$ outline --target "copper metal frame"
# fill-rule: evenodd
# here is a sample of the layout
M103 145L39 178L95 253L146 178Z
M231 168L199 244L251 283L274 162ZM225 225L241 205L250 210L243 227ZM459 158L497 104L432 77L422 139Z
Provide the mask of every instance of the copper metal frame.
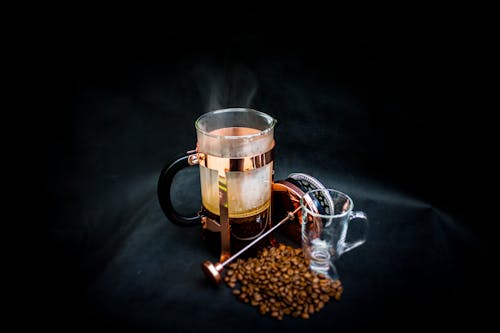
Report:
M197 151L189 156L188 161L191 165L199 164L207 168L218 172L219 203L220 215L220 220L219 222L201 214L202 227L213 232L220 232L221 236L221 246L220 263L225 261L231 256L230 243L230 229L227 192L228 190L227 177L227 173L236 171L243 172L263 167L273 162L274 158L274 141L272 148L268 151L262 154L248 157L234 158L227 158L214 156Z

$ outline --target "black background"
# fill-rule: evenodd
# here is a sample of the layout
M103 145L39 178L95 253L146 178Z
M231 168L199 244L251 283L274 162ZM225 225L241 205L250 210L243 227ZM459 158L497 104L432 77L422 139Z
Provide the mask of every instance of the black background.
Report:
M33 94L49 107L29 113L30 151L38 166L28 190L38 199L29 208L37 221L27 268L29 278L23 288L28 300L27 323L65 330L198 331L202 329L245 332L261 329L311 330L319 328L349 330L374 327L394 329L482 325L491 314L482 303L492 295L492 262L488 260L493 235L485 230L492 221L482 213L482 189L487 168L478 149L487 134L476 131L484 112L481 103L483 70L489 57L484 47L489 42L487 31L449 24L377 29L335 31L322 17L310 22L298 12L281 24L267 16L241 15L204 24L195 19L172 21L168 27L148 32L92 29L91 25L75 28L58 27L48 33L35 33L32 50L37 52ZM156 200L156 183L160 170L171 158L195 146L194 122L199 115L217 107L249 106L277 118L275 179L284 179L290 172L303 172L351 195L357 208L370 216L368 242L339 259L338 266L345 289L343 298L306 321L288 318L281 323L259 315L254 308L236 301L225 286L215 289L205 282L198 264L205 260L218 259L201 244L199 228L181 229L166 221ZM176 181L177 204L184 213L200 208L196 169L186 171Z

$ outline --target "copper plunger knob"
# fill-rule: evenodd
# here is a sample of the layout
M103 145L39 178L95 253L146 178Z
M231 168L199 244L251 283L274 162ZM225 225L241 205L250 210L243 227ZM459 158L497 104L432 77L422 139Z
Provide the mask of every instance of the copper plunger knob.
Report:
M221 270L222 272L223 266L219 263L213 264L213 263L207 260L202 263L202 269L206 276L212 280L216 285L220 283L222 279L220 273Z

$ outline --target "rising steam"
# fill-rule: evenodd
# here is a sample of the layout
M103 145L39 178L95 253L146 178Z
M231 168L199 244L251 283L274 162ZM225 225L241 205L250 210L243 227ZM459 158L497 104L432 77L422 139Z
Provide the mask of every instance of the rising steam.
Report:
M201 66L194 71L195 78L206 107L206 112L218 109L234 107L251 107L258 88L257 80L254 74L247 68L239 66L239 67L226 68L202 67Z

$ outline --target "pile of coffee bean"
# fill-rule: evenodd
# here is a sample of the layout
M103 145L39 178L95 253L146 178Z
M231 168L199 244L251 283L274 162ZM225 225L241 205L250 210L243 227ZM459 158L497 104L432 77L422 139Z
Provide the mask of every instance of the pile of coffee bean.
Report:
M309 269L309 262L304 257L301 249L281 244L277 247L265 248L259 251L256 257L245 259L239 259L233 263L229 264L224 280L229 287L233 289L232 293L240 300L258 308L259 312L263 315L268 315L281 321L285 315L289 315L295 318L309 319L315 312L319 312L331 299L340 300L343 289L340 280L332 280L322 274L315 273Z

